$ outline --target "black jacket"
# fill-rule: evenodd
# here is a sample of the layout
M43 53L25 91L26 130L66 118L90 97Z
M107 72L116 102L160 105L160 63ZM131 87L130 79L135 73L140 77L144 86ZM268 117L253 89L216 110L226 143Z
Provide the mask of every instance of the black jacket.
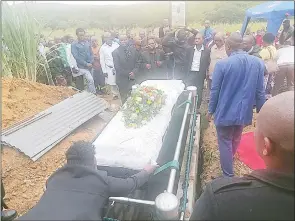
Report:
M125 55L124 48L125 47L120 46L115 50L113 51L112 56L113 54L113 59L116 72L116 76L120 78L120 77L124 77L128 78L130 72L133 72L135 75L138 70L137 63L139 56L139 55L138 51L133 47L130 47L131 56L127 59Z
M215 180L207 185L205 191L197 201L192 214L190 220L267 220L294 220L294 174L286 174L265 170L257 170L248 175L240 178L236 177L230 178L220 178Z
M195 38L195 35L191 36L187 41L181 44L175 39L175 32L168 34L163 38L162 42L162 46L170 49L173 53L173 57L176 66L184 67L186 62L186 53L188 49L189 48L191 47L189 43L190 42Z
M102 209L107 202L109 196L118 196L127 195L142 185L148 180L149 176L147 172L143 171L129 178L125 179L109 177L106 172L93 169L84 166L72 165L66 165L55 172L47 181L46 190L37 205L17 220L101 220Z
M164 51L156 48L155 53L151 53L147 50L143 51L141 54L141 59L140 70L137 76L136 77L136 82L139 84L144 81L147 80L166 79L167 66L167 62L165 59L164 55ZM147 69L146 67L147 63L151 65L151 69ZM161 62L161 66L158 67L156 64L157 61Z
M202 75L206 76L206 71L207 73L210 63L210 51L208 48L204 47L204 49L201 54L200 63L199 73ZM186 64L185 69L186 67L186 73L188 73L191 69L192 64L194 55L194 50L195 52L194 46L187 49L186 60Z

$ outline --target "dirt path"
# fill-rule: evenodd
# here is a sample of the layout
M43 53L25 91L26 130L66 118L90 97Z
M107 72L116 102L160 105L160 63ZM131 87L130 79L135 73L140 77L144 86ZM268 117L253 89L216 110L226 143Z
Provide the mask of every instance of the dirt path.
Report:
M217 142L217 136L215 127L213 121L209 123L206 118L208 104L204 96L201 108L201 115L202 113L201 122L201 128L203 129L201 132L201 139L202 141L201 150L203 154L203 171L201 175L201 184L202 188L209 182L212 180L212 177L217 177L222 175L220 164L220 159L218 147ZM234 167L234 171L236 176L241 176L248 173L252 171L249 167L242 162L235 156ZM254 131L256 120L256 114L254 111L253 121L252 125L244 128L243 133ZM202 93L205 94L207 93Z

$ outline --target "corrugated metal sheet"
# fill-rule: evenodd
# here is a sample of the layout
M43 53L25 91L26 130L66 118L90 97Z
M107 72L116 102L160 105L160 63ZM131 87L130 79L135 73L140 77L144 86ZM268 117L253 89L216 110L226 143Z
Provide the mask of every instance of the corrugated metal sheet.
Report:
M11 127L2 132L2 138L1 142L6 145L16 148L35 161L43 155L68 135L74 130L87 121L105 110L108 106L107 102L91 93L83 91L59 103L27 120Z

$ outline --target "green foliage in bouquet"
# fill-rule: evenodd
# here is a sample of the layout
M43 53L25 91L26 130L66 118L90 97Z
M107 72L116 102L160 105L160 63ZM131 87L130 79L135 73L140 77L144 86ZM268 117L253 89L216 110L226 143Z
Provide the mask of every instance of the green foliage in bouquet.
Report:
M123 119L126 127L131 128L138 128L144 125L148 122L155 116L156 116L165 103L166 97L165 92L154 87L148 86L139 86L131 92L131 96L127 100L122 109L123 115Z

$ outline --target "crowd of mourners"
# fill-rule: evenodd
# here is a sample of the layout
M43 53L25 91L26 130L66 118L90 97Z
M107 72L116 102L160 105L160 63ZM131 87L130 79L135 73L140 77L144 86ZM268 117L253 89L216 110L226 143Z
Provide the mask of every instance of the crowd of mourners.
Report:
M80 28L76 29L77 41L69 36L47 43L50 49L47 53L43 53L44 46L40 45L40 51L48 60L52 75L57 85L71 85L74 81L76 88L98 94L112 93L114 99L119 98L124 102L127 98L133 84L138 84L149 79L182 79L186 86L196 86L198 97L197 109L201 106L205 81L207 82L208 116L209 122L214 116L214 123L216 127L222 174L207 185L201 196L197 201L190 220L294 220L294 28L288 19L284 20L282 30L277 36L260 30L255 34L248 31L243 37L239 32L229 33L216 32L210 26L210 22L206 20L204 29L200 31L187 28L172 30L166 18L156 37L140 31L138 38L129 32L121 36L115 31L103 33L101 48L97 39L86 35L86 31ZM56 172L48 179L45 192L36 206L18 220L100 220L103 213L103 208L109 196L127 195L144 184L155 169L155 165L147 165L144 170L126 179L111 177L105 172L97 170L94 149L90 143L78 142L71 147L66 154L67 164ZM244 127L252 124L253 112L254 107L258 114L255 131L256 150L266 164L266 169L256 170L242 177L235 177L233 165L234 156L239 145ZM6 217L16 215L10 210L6 210Z

